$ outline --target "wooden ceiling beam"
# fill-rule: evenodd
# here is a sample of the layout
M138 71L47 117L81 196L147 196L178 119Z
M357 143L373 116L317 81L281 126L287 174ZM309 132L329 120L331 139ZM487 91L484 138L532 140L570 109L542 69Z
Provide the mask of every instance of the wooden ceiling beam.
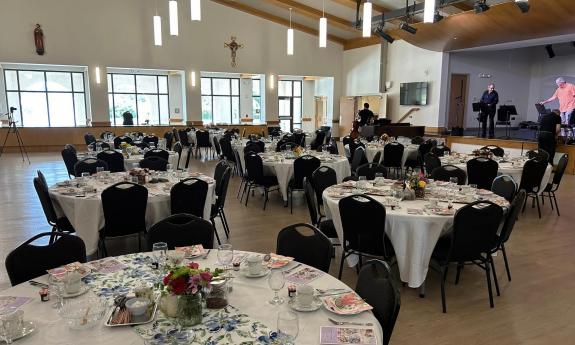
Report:
M244 4L233 0L210 0L213 2L256 16L276 23L284 26L289 27L289 20L269 13ZM318 30L311 28L307 26L292 22L292 28L315 36L319 36ZM346 40L340 37L328 34L327 39L333 42L343 45Z
M357 5L356 0L330 0L332 1L339 4L346 6L355 10ZM372 7L375 12L383 13L389 11L390 9L384 7L379 5L373 4L372 3Z

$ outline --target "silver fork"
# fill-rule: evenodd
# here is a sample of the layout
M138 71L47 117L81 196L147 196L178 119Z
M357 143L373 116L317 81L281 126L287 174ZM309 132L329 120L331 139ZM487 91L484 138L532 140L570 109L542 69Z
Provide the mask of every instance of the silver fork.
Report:
M344 325L348 325L365 326L373 326L373 323L364 323L356 322L338 321L331 318L328 318L329 321L336 325L340 325L340 326Z
M202 256L202 259L207 259L207 258L210 253L211 249L207 249L209 250Z

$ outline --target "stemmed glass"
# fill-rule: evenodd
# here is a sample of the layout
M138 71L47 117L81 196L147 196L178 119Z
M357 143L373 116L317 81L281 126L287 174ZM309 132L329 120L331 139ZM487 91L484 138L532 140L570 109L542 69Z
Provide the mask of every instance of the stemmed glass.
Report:
M295 344L295 340L299 333L299 326L298 315L291 311L280 311L278 314L277 326L279 335L285 340L281 343L288 345L292 345Z
M65 284L66 272L59 272L57 273L53 273L49 274L48 279L49 287L50 291L54 292L57 297L57 301L51 306L56 309L60 309L63 305L63 295Z
M223 266L224 268L225 269L229 267L233 260L233 249L231 244L223 244L218 246L218 250L217 255L219 264Z
M154 259L155 263L157 264L159 268L163 267L164 264L167 256L168 244L164 242L155 242L157 243L153 243L152 252Z
M455 186L459 183L457 182L459 182L457 177L450 177L449 180L449 182Z
M280 290L284 287L285 283L285 274L283 270L279 269L273 269L268 279L268 286L275 292L273 299L269 301L270 304L275 305L279 305L284 303L283 299L279 297L278 292Z

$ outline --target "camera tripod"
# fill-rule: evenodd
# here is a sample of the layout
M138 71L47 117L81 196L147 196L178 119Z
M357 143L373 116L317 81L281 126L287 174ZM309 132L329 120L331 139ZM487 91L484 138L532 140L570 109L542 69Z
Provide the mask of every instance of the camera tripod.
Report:
M17 109L11 106L9 114L7 112L9 125L2 147L0 149L0 159L4 152L6 145L8 139L11 133L15 134L18 144L20 152L22 157L22 161L28 160L29 165L30 164L30 160L21 136L17 126L16 127L16 122L13 117L13 111Z

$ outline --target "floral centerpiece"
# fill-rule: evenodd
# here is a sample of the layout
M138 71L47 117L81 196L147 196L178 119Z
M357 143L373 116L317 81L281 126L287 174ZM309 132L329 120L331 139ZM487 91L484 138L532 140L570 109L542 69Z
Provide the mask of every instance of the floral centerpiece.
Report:
M407 188L414 191L415 193L416 198L424 198L425 196L425 189L428 183L427 179L423 173L418 173L420 174L413 174L407 178L405 182L406 188Z
M169 269L168 274L164 277L162 282L164 293L173 296L177 296L177 306L176 317L181 326L192 326L201 323L202 319L202 307L201 294L204 289L209 289L212 279L220 275L224 271L217 269L212 273L209 268L204 269L200 269L198 263L193 262L185 266L175 266Z
M133 168L128 171L128 175L137 177L138 181L138 184L143 185L146 183L146 178L149 174L149 170L146 168L143 169L139 168Z
M381 135L379 141L380 139L380 142L384 145L388 142L390 138L389 137L387 133L385 133Z
M477 149L472 152L475 157L481 157L492 158L492 153L490 150L481 148L483 149Z
M300 157L303 153L303 148L300 146L296 146L293 150L294 156L296 157Z

